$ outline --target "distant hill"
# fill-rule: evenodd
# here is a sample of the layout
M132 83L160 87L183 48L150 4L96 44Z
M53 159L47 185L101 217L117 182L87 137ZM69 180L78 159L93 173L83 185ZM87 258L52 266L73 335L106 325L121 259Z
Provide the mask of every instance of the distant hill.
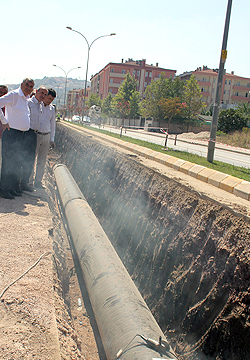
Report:
M57 99L63 99L64 94L65 90L65 77L45 77L42 79L35 79L35 88L38 88L43 85L47 87L48 88L53 88L57 93ZM67 93L69 90L78 89L84 89L85 84L85 80L80 80L71 78L67 78ZM7 84L9 91L12 90L16 89L21 85L19 84ZM90 82L88 82L87 85L90 86Z

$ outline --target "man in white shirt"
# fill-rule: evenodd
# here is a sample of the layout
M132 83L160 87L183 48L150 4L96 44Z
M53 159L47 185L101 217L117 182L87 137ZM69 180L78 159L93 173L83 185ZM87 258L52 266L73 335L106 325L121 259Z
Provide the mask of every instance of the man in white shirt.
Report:
M23 165L22 171L21 182L21 190L31 191L35 190L29 186L29 179L32 173L35 160L36 149L37 141L37 133L39 130L39 126L41 119L43 110L43 106L42 102L47 94L49 92L45 86L40 86L32 97L28 100L28 104L30 112L30 129L25 134L25 142L26 152L25 161Z
M43 107L38 129L37 134L36 165L34 170L35 174L35 180L34 185L37 189L42 187L42 180L44 173L46 162L47 157L50 145L54 149L55 126L56 122L55 121L55 109L53 105L51 105L52 101L56 98L56 92L52 89L48 89L48 93L45 97L43 101Z
M0 120L2 123L4 131L2 138L2 159L1 182L1 196L10 199L14 199L15 196L21 196L20 185L21 169L25 160L25 141L24 134L30 129L30 113L28 105L28 98L34 86L34 81L29 78L25 78L18 89L12 91L0 98L0 108L5 107L5 117L0 109Z

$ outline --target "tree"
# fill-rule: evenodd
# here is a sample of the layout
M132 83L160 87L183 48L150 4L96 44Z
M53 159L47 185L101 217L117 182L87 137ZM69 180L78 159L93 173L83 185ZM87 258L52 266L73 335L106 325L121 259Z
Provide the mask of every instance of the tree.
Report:
M138 118L140 116L141 112L141 105L140 107L141 98L140 93L136 91L133 91L130 97L129 103L130 107L129 116L130 119Z
M140 104L139 106L140 100L140 96L138 92L136 90L137 82L136 78L131 76L129 72L128 72L125 77L124 81L120 87L117 94L115 96L112 101L112 105L113 109L115 115L121 117L122 119L122 126L124 123L124 119L129 117L130 115L134 116L139 112Z
M232 132L230 131L242 130L242 128L247 126L247 121L246 117L236 110L231 108L232 109L225 110L221 110L218 117L218 130L227 133Z
M99 94L96 94L90 93L89 97L86 104L87 104L88 109L89 108L94 105L99 105L101 104L101 100L98 95Z
M107 97L102 101L101 110L102 108L102 114L107 117L109 117L113 114L112 113L113 110L111 105L112 101L112 96L110 92Z
M248 124L250 121L250 103L246 103L242 102L243 103L238 104L236 108L236 109L240 114L246 118Z
M162 110L163 111L165 116L163 117L166 119L168 119L168 126L167 124L168 129L169 129L172 119L177 116L182 114L184 109L185 109L185 105L180 101L180 98L177 97L173 98L162 99L159 101L159 105Z
M164 110L159 104L162 99L166 99L178 97L182 100L183 89L184 83L178 78L173 79L171 78L165 78L165 74L163 72L159 79L155 80L149 85L147 87L145 93L145 99L142 105L143 109L143 113L145 117L153 117L154 119L159 121L165 117Z
M185 110L183 114L185 118L185 122L187 126L187 131L190 124L194 123L196 120L198 115L206 105L203 101L202 103L202 98L201 91L197 82L194 76L195 75L192 75L189 80L186 81L184 86L183 99L183 103L186 105Z

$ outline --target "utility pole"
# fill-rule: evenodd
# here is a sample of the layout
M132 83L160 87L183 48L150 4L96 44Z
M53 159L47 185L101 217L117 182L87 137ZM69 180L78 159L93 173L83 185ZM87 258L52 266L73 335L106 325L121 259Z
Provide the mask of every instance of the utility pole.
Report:
M224 31L220 61L219 69L218 73L216 93L215 97L215 101L213 109L213 114L210 132L210 138L208 144L207 161L213 162L215 146L216 137L218 121L218 117L220 108L221 95L223 78L224 72L224 66L227 56L227 49L226 51L228 35L230 18L232 4L232 0L228 0L228 3L225 24Z

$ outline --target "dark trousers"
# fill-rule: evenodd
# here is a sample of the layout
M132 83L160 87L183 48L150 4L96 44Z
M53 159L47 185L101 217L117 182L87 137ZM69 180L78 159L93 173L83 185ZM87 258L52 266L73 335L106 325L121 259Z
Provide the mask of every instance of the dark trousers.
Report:
M24 133L24 155L25 157L22 166L21 184L27 184L29 183L29 179L32 173L33 168L35 160L36 147L37 143L37 135L34 131L34 130L30 129L30 130Z
M25 149L24 145L25 138L24 136L25 132L14 129L7 130L7 129L3 132L2 141L2 158L1 181L1 190L3 191L18 190L20 182L22 165L24 161L24 157Z

